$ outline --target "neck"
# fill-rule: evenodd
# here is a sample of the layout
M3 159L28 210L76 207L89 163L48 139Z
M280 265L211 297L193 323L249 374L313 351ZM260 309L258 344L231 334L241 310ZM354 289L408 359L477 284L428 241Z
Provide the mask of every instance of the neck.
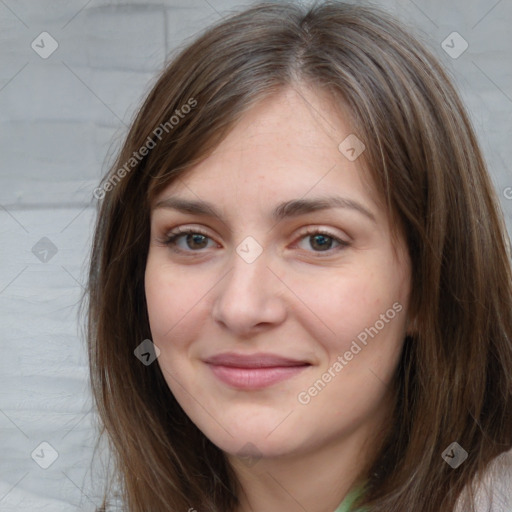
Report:
M228 456L241 486L239 512L304 512L305 510L313 512L331 512L337 508L352 488L360 484L365 478L381 437L378 433L382 433L383 417L379 416L370 424L362 425L356 430L349 434L318 446L293 454L277 457L264 457L249 467L235 457Z

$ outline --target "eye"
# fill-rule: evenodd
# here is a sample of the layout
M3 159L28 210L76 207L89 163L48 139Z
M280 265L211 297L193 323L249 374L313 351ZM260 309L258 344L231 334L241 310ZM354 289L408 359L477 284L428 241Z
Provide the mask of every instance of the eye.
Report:
M169 246L174 252L198 252L198 250L208 248L208 240L212 241L208 235L197 228L178 228L168 234L164 241L165 245ZM179 245L180 240L184 240L185 247Z
M319 229L310 229L301 235L301 242L306 241L308 246L318 253L327 252L339 251L350 245L348 242L344 241L327 231ZM333 243L338 245L333 248Z
M218 246L205 232L198 228L177 228L170 232L162 242L176 252L201 252L201 250ZM310 229L301 235L299 245L309 239L308 247L317 253L330 253L341 250L350 245L348 242L344 241L327 231L319 229ZM214 245L207 245L209 241Z

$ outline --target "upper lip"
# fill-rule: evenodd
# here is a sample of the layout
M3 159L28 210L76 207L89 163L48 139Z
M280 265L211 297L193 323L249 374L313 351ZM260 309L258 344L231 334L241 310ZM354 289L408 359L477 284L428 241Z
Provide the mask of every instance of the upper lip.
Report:
M269 353L257 353L249 355L233 353L221 353L205 359L205 362L214 365L241 368L263 368L280 367L301 366L311 364L306 361L293 359Z

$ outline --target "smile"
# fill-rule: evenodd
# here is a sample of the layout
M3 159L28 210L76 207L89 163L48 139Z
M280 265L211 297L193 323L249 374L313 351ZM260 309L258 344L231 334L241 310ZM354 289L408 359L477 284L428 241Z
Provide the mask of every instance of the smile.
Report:
M264 388L278 383L291 378L299 374L312 364L305 361L299 361L283 357L270 354L263 354L245 355L229 353L230 354L220 354L210 358L205 361L210 368L214 376L223 383L238 389L249 390L255 390Z

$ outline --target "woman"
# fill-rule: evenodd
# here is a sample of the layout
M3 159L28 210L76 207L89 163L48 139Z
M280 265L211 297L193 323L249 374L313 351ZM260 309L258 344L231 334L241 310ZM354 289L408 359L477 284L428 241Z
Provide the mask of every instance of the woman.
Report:
M394 20L378 10L329 1L309 8L292 4L260 4L212 27L171 61L139 110L114 167L94 193L101 201L90 269L88 337L92 387L102 427L113 451L120 493L128 511L333 511L436 511L473 510L478 483L512 447L512 293L509 241L493 188L467 115L449 79L432 56Z

